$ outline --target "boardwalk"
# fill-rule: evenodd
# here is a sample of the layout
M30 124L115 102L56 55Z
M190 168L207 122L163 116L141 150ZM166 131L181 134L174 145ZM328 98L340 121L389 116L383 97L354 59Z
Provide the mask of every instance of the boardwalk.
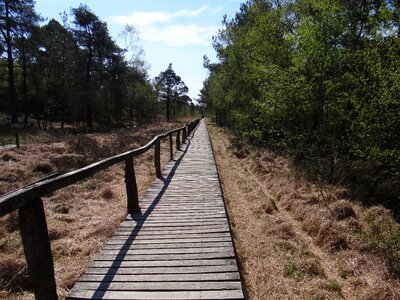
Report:
M176 158L165 167L162 178L155 181L140 201L141 213L128 216L89 267L86 272L70 292L66 299L243 299L243 293L220 187L208 133L203 121L191 140L177 153Z

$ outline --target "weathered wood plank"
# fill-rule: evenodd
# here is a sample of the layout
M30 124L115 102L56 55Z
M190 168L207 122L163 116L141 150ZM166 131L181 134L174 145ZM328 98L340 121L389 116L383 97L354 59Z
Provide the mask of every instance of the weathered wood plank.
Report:
M155 282L112 282L104 284L105 283L91 282L79 282L74 286L74 290L94 290L101 291L105 290L110 291L155 291L159 290L168 291L197 291L201 290L205 291L216 290L241 290L241 283L238 281L224 281L220 282L208 281L204 281L202 282L161 282L163 283Z
M130 291L105 291L104 293L96 291L89 291L85 290L81 291L77 291L73 290L69 296L65 299L95 299L93 300L103 299L135 300L179 300L183 299L187 300L196 299L208 299L210 300L217 299L221 300L226 299L243 299L243 293L241 290L219 291L182 291L170 292L158 291L154 292Z
M191 218L187 216L178 217L166 216L161 216L161 215L157 217L153 216L151 218L140 220L142 219L132 220L125 220L121 225L121 227L128 226L133 227L138 224L141 226L149 224L149 225L156 224L163 224L168 226L168 223L178 224L181 223L198 223L200 226L200 223L205 224L210 224L214 223L223 224L228 224L225 218L217 215L213 218L209 217L205 217L193 215L193 217Z
M103 249L108 250L117 250L140 249L165 249L188 248L207 248L226 247L228 248L232 246L231 241L227 241L223 242L202 242L180 243L168 243L146 244L126 243L121 243L121 242L117 244L113 243L113 244L108 243L104 245Z
M150 240L154 240L156 239L161 240L170 239L191 238L213 238L226 237L230 237L230 233L228 232L206 233L188 233L183 236L181 235L183 234L173 234L166 232L168 233L161 234L159 233L149 234L149 232L138 232L138 233L134 235L130 234L126 234L114 235L112 239L126 239L127 241Z
M111 267L91 267L84 273L87 274L103 275L110 274L126 275L145 274L185 274L218 273L233 272L237 271L237 267L234 265L226 265L224 266L207 266L185 267L153 267L137 268L129 267L119 267L115 268Z
M199 238L195 239L191 238L184 239L180 238L172 239L167 238L163 239L143 239L129 240L127 239L114 237L108 241L106 245L120 245L129 244L134 245L140 247L140 246L147 247L158 247L164 245L168 245L181 244L185 246L188 245L193 245L194 248L199 244L208 243L212 243L229 242L231 245L231 237L227 236L226 237L212 238Z
M156 235L164 233L173 235L174 234L202 234L200 233L206 234L210 233L229 232L229 228L218 227L217 228L213 228L191 229L185 229L167 228L169 229L164 228L163 230L156 230L149 228L145 228L130 230L117 230L115 234L116 235L131 235L129 236L135 235L136 232L140 232L147 235L155 234Z
M156 255L136 255L138 254L132 255L127 254L125 255L106 254L100 253L94 260L113 260L118 261L125 260L129 260L133 261L138 260L150 260L148 261L157 260L178 260L183 259L181 260L196 259L214 259L227 258L231 258L235 257L233 250L232 251L226 252L203 253L189 254L174 254L164 255L160 254Z
M201 254L210 253L227 253L231 251L232 247L215 247L213 248L189 248L157 249L138 249L118 250L114 250L104 249L102 252L103 254L112 255L116 254L121 255L121 254L134 255L148 255L167 254L165 255L174 254L188 254L203 253Z
M229 228L227 223L223 222L213 222L209 224L201 222L202 223L141 223L122 226L117 230L122 231L129 231L131 232L135 230L150 230L154 231L161 230L165 231L174 230L188 230L211 229L220 229L225 230Z
M84 282L148 282L152 282L175 281L175 282L182 281L221 281L236 280L240 280L240 275L236 272L227 272L225 273L220 273L198 274L159 274L141 275L137 274L131 275L121 275L117 274L107 275L98 275L84 274L79 281Z
M236 262L234 258L228 259L209 259L203 260L199 259L187 260L170 260L166 261L164 260L142 261L119 261L118 264L119 267L170 267L193 266L215 266L232 265L236 265ZM112 259L111 261L93 261L90 265L90 267L110 267L115 266L115 263Z
M195 227L201 226L220 225L227 226L228 224L226 220L224 220L218 221L218 220L203 222L198 222L192 221L194 222L182 221L176 221L170 220L172 221L157 221L149 222L147 221L143 223L140 222L139 224L143 224L143 227L192 227L197 226ZM127 228L131 228L135 227L138 223L129 222L131 223L129 223L125 222L120 225L121 230L122 229Z

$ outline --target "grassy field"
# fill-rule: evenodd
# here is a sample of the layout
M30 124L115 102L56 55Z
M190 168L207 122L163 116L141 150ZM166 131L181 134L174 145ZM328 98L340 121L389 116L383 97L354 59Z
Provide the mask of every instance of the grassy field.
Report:
M295 169L288 158L270 150L247 146L240 148L234 147L228 132L208 122L225 199L227 203L230 221L249 300L284 299L350 299L377 300L400 299L400 283L398 279L400 267L400 227L394 221L389 211L380 206L366 207L349 197L349 193L345 188L309 182L299 171Z
M62 299L84 271L86 266L116 229L126 214L126 193L124 179L124 164L119 164L97 174L89 179L70 186L56 192L43 199L54 261L58 295ZM157 134L182 126L183 122L168 123L161 122L139 129L123 129L105 133L73 135L65 135L50 131L24 135L24 142L19 149L4 149L0 151L0 194L22 186L53 171L64 173L118 153L144 145ZM0 219L0 299L33 299L18 227L18 216L15 212ZM150 151L134 160L139 195L143 194L154 179L153 151ZM161 146L162 165L169 160L169 144L167 139Z
M208 127L210 131L231 225L249 300L286 299L354 299L367 300L400 299L400 283L398 278L400 267L400 229L388 210L378 206L366 207L349 197L349 193L345 188L320 184L308 181L291 163L287 157L269 150L248 146L236 148L228 132L209 123ZM64 297L105 242L113 233L125 215L126 201L123 163L98 174L87 180L63 189L44 199L54 261L59 299ZM26 136L20 149L9 149L0 151L0 194L28 183L52 171L67 172L103 158L144 144L156 134L179 126L179 123L162 123L137 130L119 130L113 132L65 136L45 132ZM14 213L0 219L0 299L33 299L18 228L18 215ZM134 160L140 195L146 190L154 178L153 155L152 151ZM164 142L162 146L163 164L168 160L168 144Z

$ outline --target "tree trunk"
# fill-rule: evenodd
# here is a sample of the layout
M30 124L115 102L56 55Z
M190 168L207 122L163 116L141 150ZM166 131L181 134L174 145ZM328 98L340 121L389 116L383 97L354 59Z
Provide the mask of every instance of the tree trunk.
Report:
M93 55L91 45L89 45L88 50L89 51L88 56L86 68L86 77L85 81L86 89L86 121L88 129L91 130L93 127L92 115L91 102L91 92L90 79L90 75L92 60Z
M23 85L22 89L23 99L24 119L23 121L26 126L28 122L28 106L27 87L27 83L26 64L26 57L25 40L23 36L22 39L22 67Z
M9 98L9 102L11 117L11 122L14 123L18 122L17 111L17 104L15 84L13 62L12 49L11 26L11 22L9 12L8 1L5 1L5 7L6 35L5 39L6 39L7 52L8 74L8 78L9 92L8 90Z
M167 122L170 122L170 101L169 97L166 101L166 112Z
M66 83L66 79L65 81L66 75L66 38L64 34L63 44L62 55L62 87L61 106L61 127L62 131L64 131L65 115L66 91L66 87L65 89Z

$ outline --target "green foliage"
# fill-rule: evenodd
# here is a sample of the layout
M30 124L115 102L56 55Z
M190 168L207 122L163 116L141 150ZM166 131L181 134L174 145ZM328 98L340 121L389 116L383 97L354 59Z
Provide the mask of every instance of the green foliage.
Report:
M189 106L192 100L187 96L188 88L182 80L180 76L178 76L172 68L172 64L170 63L167 69L159 74L159 76L155 78L155 82L158 89L158 94L159 98L165 102L166 108L166 119L169 123L171 115L171 109L175 114L175 115L189 104Z
M342 289L340 283L333 279L328 279L324 284L325 289L329 290L334 292L341 293Z
M368 225L365 231L365 236L366 240L371 248L384 258L390 270L393 274L400 275L400 228L398 224L390 217L385 215L378 215L371 213L367 214L365 219Z
M284 275L287 277L295 278L299 276L298 275L299 270L295 262L291 261L288 261L284 266Z
M47 24L39 26L40 17L34 11L35 2L30 0L0 1L0 94L0 111L11 111L11 122L17 122L20 113L24 113L24 122L27 126L29 118L35 118L39 127L46 129L52 121L61 122L61 129L66 122L79 129L92 128L95 124L103 126L128 124L132 125L150 121L156 117L160 109L154 85L148 77L146 64L141 57L141 51L135 44L137 40L135 28L128 26L123 34L127 42L127 47L133 55L129 62L124 57L128 49L121 49L109 35L107 24L103 21L83 3L79 7L71 9L72 23L68 19L68 13L61 14L62 24L52 18Z
M203 64L211 72L201 92L201 101L218 124L230 127L239 139L281 148L289 153L309 174L322 181L348 183L363 199L388 200L398 201L400 194L400 156L400 141L397 136L400 131L399 103L400 69L400 41L398 15L398 5L388 1L353 2L337 0L308 0L286 1L253 0L243 3L240 10L232 20L224 19L224 27L214 39L213 44L220 62L211 64L206 56Z

